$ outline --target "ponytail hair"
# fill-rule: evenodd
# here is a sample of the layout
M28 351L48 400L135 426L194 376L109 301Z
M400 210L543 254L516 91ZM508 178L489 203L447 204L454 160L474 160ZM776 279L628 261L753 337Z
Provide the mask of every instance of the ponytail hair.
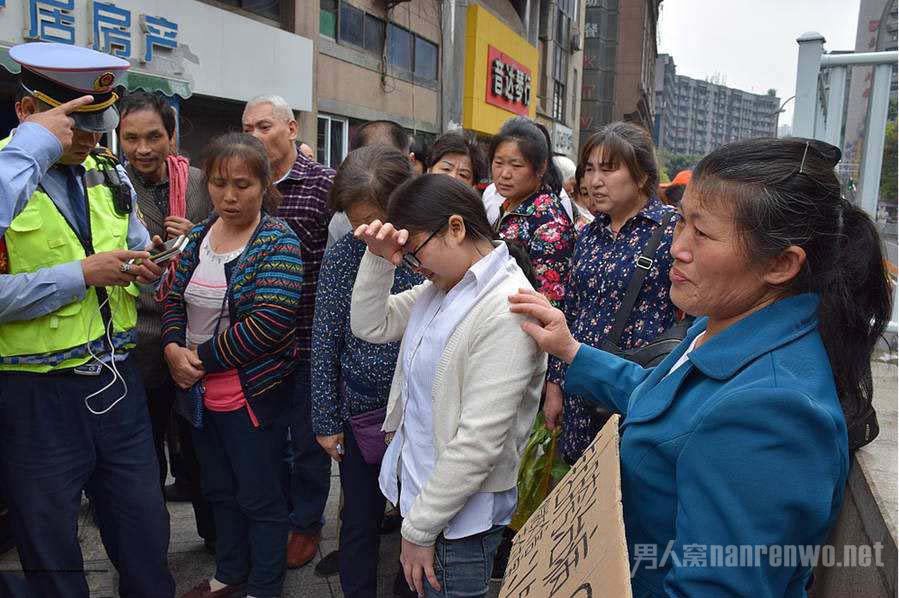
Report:
M454 178L439 174L427 174L408 180L393 191L389 199L387 219L398 229L405 229L412 233L432 233L441 229L454 214L463 218L466 234L472 241L483 240L497 241L501 240L489 222L481 199L472 187ZM510 253L532 285L536 286L536 279L529 259L524 249L516 244L506 242Z
M834 170L842 155L838 148L816 140L789 137L785 139L755 139L736 142L719 148L701 160L694 170L689 192L702 203L731 206L744 253L753 263L762 263L780 254L790 246L799 246L805 251L806 260L798 275L781 289L784 295L816 292L819 296L819 330L830 361L838 394L849 428L870 412L873 388L870 358L876 343L888 323L891 310L891 289L884 263L883 248L875 225L865 212L841 197L841 187Z
M251 135L244 133L229 133L216 137L205 149L202 163L204 173L208 181L219 172L228 160L235 159L241 160L253 176L259 180L263 190L262 211L271 215L275 214L283 198L281 194L273 183L272 170L263 143Z

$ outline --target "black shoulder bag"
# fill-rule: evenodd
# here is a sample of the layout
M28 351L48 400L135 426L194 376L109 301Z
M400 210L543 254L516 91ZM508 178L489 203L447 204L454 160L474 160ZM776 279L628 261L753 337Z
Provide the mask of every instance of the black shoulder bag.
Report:
M673 213L668 213L663 218L661 223L654 231L652 236L643 249L641 255L637 257L635 270L631 278L625 295L616 313L614 324L610 333L603 341L599 348L645 367L655 367L684 339L693 320L690 316L676 323L650 342L638 348L628 349L621 349L619 343L625 327L638 298L644 279L655 264L655 254L660 244L665 230L673 217Z
M654 231L652 236L636 259L636 268L631 278L625 295L617 311L611 332L602 342L599 348L645 367L655 367L684 339L693 320L692 316L676 323L650 342L638 348L628 349L621 349L619 343L625 327L639 295L645 278L655 264L655 254L660 244L665 230L673 217L673 213L668 213L663 218L661 223ZM592 405L594 421L601 425L611 415L610 411L598 405Z

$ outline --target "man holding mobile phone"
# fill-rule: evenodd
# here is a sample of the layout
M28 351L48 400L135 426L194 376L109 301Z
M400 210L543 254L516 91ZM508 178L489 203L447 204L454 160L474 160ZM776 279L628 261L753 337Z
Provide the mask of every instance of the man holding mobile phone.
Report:
M141 380L129 356L135 342L137 282L150 283L159 277L162 268L147 260L151 239L133 207L135 199L124 172L107 152L96 146L103 133L117 126L115 82L130 65L127 61L85 48L53 43L29 43L10 48L10 57L22 66L15 109L23 130L0 142L34 157L39 167L23 169L0 161L0 179L10 182L24 175L27 181L0 203L0 394L0 475L30 595L40 596L88 596L77 530L82 491L90 490L106 550L119 573L122 595L173 597L175 585L167 566L169 519L161 495L146 491L155 484L158 469ZM65 107L74 123L70 141L54 111ZM35 120L49 122L59 135L36 135L48 131L30 127Z

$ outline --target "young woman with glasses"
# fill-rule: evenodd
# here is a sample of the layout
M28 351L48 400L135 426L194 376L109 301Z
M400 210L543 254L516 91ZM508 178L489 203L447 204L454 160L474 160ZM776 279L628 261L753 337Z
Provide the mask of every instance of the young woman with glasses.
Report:
M401 560L407 582L422 596L480 596L486 594L493 557L517 504L516 472L537 409L546 369L546 357L520 327L526 320L511 313L505 294L520 287L534 289L526 273L530 267L522 251L515 258L506 243L496 240L480 199L471 187L449 176L430 174L405 182L390 197L386 224L378 220L358 227L354 234L369 246L360 266L353 291L350 320L354 335L375 344L402 340L383 427L389 444L381 466L380 487L385 496L399 507L403 516ZM423 275L427 281L399 295L389 294L398 265Z

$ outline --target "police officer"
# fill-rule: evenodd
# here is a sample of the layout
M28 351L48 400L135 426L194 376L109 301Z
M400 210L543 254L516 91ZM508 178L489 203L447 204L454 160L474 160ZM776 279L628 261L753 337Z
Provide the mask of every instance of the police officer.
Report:
M33 596L88 597L76 524L84 489L93 497L102 541L120 576L120 595L132 597L173 597L175 584L167 567L169 520L158 485L158 469L141 379L127 357L135 341L137 282L150 283L160 275L162 269L148 260L151 241L138 216L130 183L111 155L95 147L103 132L113 130L117 123L115 83L130 64L123 60L88 49L59 44L31 43L12 47L9 55L22 66L16 112L22 125L11 137L22 155L32 156L38 164L25 167L0 159L0 180L17 181L0 201L0 482L4 488L20 559ZM76 104L71 114L75 128L69 148L29 119L89 94L91 103Z

